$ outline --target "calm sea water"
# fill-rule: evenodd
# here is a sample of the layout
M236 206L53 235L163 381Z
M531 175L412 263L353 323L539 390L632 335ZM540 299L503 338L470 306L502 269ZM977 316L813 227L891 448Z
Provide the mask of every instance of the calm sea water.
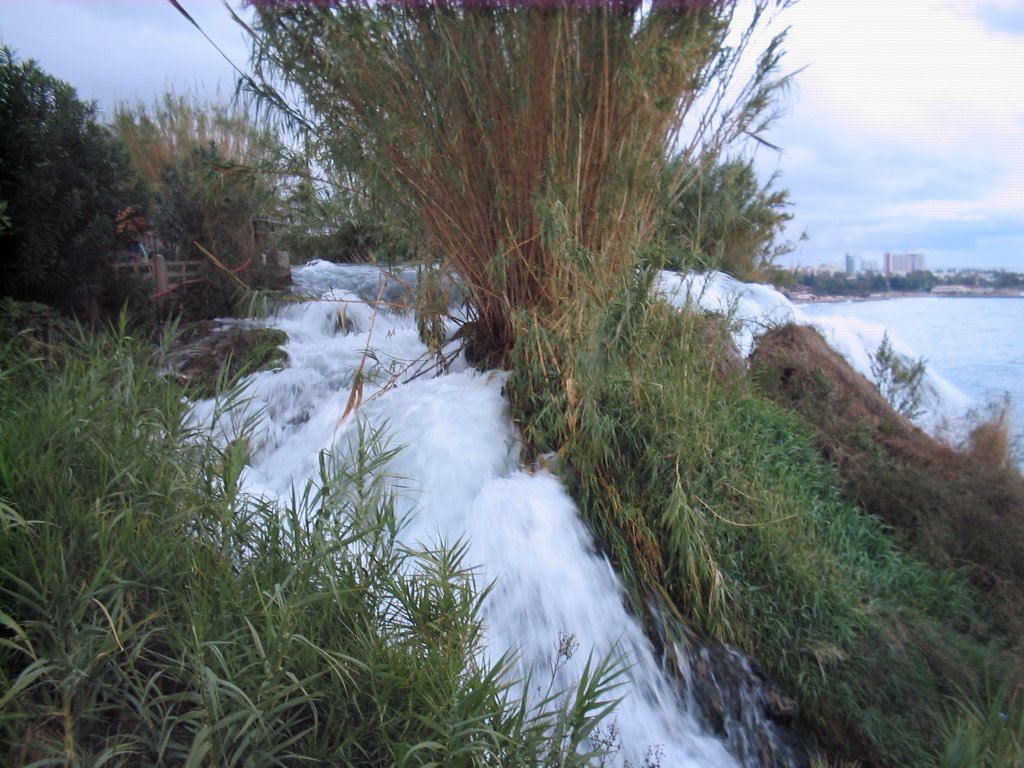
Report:
M891 337L900 339L932 368L981 405L1009 396L1016 436L1024 436L1024 298L930 297L913 297L878 300L801 305L801 310L807 316L839 316L855 318L886 326Z

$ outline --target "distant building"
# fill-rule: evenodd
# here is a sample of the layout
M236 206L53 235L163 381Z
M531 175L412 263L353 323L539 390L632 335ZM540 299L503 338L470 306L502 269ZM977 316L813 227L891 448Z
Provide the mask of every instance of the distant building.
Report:
M904 275L914 272L925 270L925 254L913 252L893 253L886 252L884 255L884 273L887 275Z
M879 273L879 268L878 261L875 259L861 259L861 271L867 273Z
M857 256L850 254L845 254L845 271L848 276L852 277L857 274Z

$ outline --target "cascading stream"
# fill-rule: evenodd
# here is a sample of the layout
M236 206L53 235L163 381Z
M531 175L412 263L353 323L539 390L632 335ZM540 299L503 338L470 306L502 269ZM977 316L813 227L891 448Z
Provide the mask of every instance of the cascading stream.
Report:
M614 693L623 700L603 725L599 737L618 748L618 764L726 768L739 765L720 741L705 733L659 666L652 647L637 621L625 610L623 586L605 558L598 553L571 500L555 477L541 469L531 474L520 469L517 441L502 392L503 375L463 369L401 383L407 364L427 354L409 314L383 311L375 316L365 299L377 298L381 273L375 268L313 263L295 271L298 291L321 299L289 304L267 322L287 332L288 368L248 378L243 403L218 419L225 439L232 439L239 424L256 418L259 439L243 486L251 494L284 500L316 476L320 451L342 452L353 438L357 418L347 412L356 371L362 366L362 401L357 415L369 428L383 426L391 444L403 447L389 465L406 525L400 536L407 545L466 542L465 564L475 569L478 588L495 585L482 604L489 656L494 659L511 650L518 656L517 677L529 681L528 697L573 687L591 656L595 663L609 653L622 657L629 666L625 685ZM201 424L215 418L214 403L196 403L194 416Z
M478 588L494 584L482 605L489 653L494 660L511 649L519 657L517 677L530 681L527 696L539 696L550 690L568 690L578 680L588 659L616 653L628 663L627 683L616 692L623 700L601 729L601 738L618 746L618 764L722 768L761 765L746 747L753 737L731 731L728 739L738 759L698 721L690 689L685 695L663 670L639 624L625 609L623 585L597 547L559 481L547 471L523 471L517 441L502 392L503 373L478 373L457 362L444 376L410 375L427 354L410 313L390 310L373 311L371 300L399 301L415 274L384 282L379 268L314 262L294 271L297 293L319 300L290 302L266 322L288 333L286 369L255 374L247 379L242 403L219 416L213 402L196 403L192 414L197 423L214 424L225 440L233 439L243 423L257 422L251 464L242 481L250 494L285 500L317 477L320 452L343 453L355 438L357 419L370 427L382 427L393 445L402 447L388 467L406 524L401 537L408 546L466 543L465 564L475 569ZM675 304L695 298L712 309L732 309L742 319L795 317L794 307L778 293L763 286L745 286L723 277L681 279L665 272L659 287ZM729 716L733 726L750 730L757 718ZM749 323L744 323L737 342L749 352ZM740 709L747 707L748 694L740 694Z

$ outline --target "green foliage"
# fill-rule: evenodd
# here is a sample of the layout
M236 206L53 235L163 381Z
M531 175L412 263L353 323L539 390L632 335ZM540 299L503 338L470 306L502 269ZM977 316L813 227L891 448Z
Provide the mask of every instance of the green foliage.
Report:
M4 225L0 230L0 294L57 305L65 311L84 308L86 301L110 280L105 254L116 247L114 220L119 207L145 200L124 151L95 120L95 106L79 100L72 86L47 74L32 61L18 61L8 48L0 49L0 200L5 204Z
M191 290L189 317L213 317L229 313L235 301L253 281L253 275L260 271L252 264L257 255L252 220L269 206L273 198L272 190L260 181L260 174L250 167L234 163L221 157L213 145L195 148L184 158L163 169L162 185L156 194L155 209L152 221L154 229L177 259L199 260L205 263L207 282Z
M802 274L796 279L799 284L809 287L815 294L825 296L854 296L865 297L871 294L891 291L910 292L928 292L940 282L934 274L928 271L920 271L902 275L886 275L878 273L866 273L851 277L844 272L837 272L830 274Z
M792 219L788 190L774 188L775 175L763 185L757 179L752 160L730 159L709 167L701 166L690 168L686 174L678 166L671 175L675 188L671 191L672 201L664 215L661 237L668 254L666 267L674 269L718 269L743 280L760 280L776 258L792 251L795 244L778 240L787 222Z
M152 105L118 106L112 121L112 130L125 144L137 170L158 193L153 219L155 231L172 247L179 258L201 258L196 241L228 266L237 266L254 255L252 220L258 216L274 216L293 181L286 151L276 134L258 126L242 107L165 94L163 100Z
M477 611L482 593L461 561L462 545L414 551L397 542L400 526L380 468L391 454L377 434L363 434L343 461L322 456L320 481L282 507L244 496L239 485L249 455L245 437L219 447L183 424L180 390L150 367L147 351L120 328L111 338L81 336L66 346L60 366L48 369L6 342L0 350L0 743L7 765L258 765L587 765L586 739L610 704L615 672L608 661L594 663L576 691L530 706L511 694L507 658L487 667L479 661L483 638Z
M251 220L269 204L273 196L271 190L259 182L257 173L247 166L237 164L223 157L213 145L194 148L189 154L162 170L162 185L158 193L153 221L155 230L171 246L177 258L198 259L205 257L200 247L214 254L226 267L237 267L253 257L255 250Z
M690 624L755 656L798 702L802 718L838 756L856 757L872 765L932 766L944 744L949 697L975 698L987 663L1000 664L983 631L977 639L972 630L987 621L982 602L959 573L931 570L903 554L879 523L842 497L834 472L820 456L808 425L757 394L721 320L650 300L650 274L640 273L611 304L594 312L588 335L572 341L524 314L508 390L516 418L534 451L555 454L554 462L588 520L626 580L638 615L646 615L649 594L659 596Z
M1024 286L1024 275L1017 273L1001 270L996 273L993 283L993 287L1000 289L1018 289Z
M412 219L424 235L424 256L468 284L471 318L462 334L481 360L500 364L515 340L514 312L538 310L547 322L558 324L589 296L599 303L607 299L633 267L633 248L653 235L665 160L677 147L686 160L699 151L712 156L739 136L762 129L778 79L779 40L770 43L746 84L733 81L737 66L769 4L758 0L749 29L732 29L734 1L719 3L622 4L615 2L524 9L516 3L421 5L344 2L321 4L263 4L257 8L254 58L257 70L274 74L303 101L291 111L301 112L311 140L324 147L335 166L359 180L373 200ZM268 104L282 104L282 91L265 81L256 87ZM706 103L722 108L713 115L697 113Z
M204 261L207 283L190 290L174 308L191 318L207 318L227 314L245 289L273 284L272 276L259 255L276 248L279 235L258 238L253 223L258 217L271 218L277 227L283 226L284 201L296 184L293 159L274 133L258 126L243 108L167 94L162 101L150 105L119 106L112 121L112 130L127 145L134 167L151 184L154 200L149 221L168 258Z
M983 698L976 703L964 697L957 701L956 719L949 733L946 747L939 765L943 768L1021 768L1024 764L1024 703L1020 693L1012 694L1008 685L1004 684L993 690L987 689Z
M912 361L894 352L887 332L878 348L870 358L870 366L878 391L898 413L912 420L921 415L922 384L926 368L924 359Z
M168 93L162 99L148 106L141 103L133 105L120 104L115 110L110 128L126 145L133 165L156 189L163 185L165 169L189 158L195 150L213 147L219 156L235 165L260 170L266 178L259 179L262 186L279 183L282 169L280 163L283 149L276 135L270 131L260 128L241 105L202 101L194 97L178 96Z

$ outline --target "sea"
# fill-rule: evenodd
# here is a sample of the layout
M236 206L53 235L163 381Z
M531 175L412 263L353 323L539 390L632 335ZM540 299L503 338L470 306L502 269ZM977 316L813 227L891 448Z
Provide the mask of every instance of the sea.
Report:
M867 322L883 326L894 343L898 342L917 359L923 359L928 371L938 374L970 398L980 413L992 406L1008 402L1019 464L1024 457L1024 351L1024 297L942 297L916 296L871 300L800 304L799 311L806 317L850 318L851 324Z

